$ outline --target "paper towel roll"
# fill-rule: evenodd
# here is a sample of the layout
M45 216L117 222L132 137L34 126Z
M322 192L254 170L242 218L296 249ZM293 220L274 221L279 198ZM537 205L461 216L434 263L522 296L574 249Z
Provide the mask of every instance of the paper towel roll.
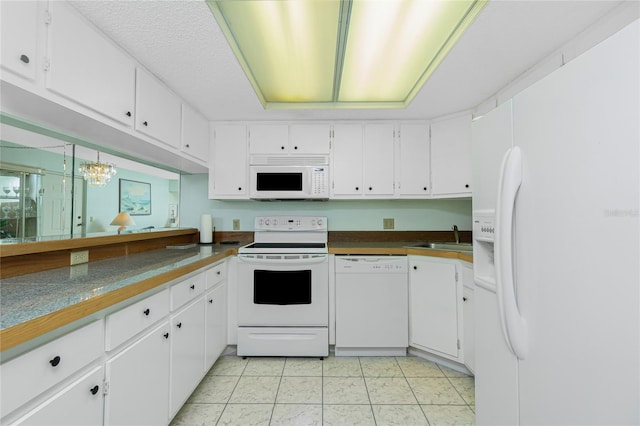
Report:
M202 214L200 222L201 222L200 227L200 243L212 243L212 219L211 215L207 214Z

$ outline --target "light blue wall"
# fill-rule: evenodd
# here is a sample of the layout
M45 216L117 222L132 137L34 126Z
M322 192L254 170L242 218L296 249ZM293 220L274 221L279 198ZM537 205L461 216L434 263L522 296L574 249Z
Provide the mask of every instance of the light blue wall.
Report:
M208 199L208 179L206 174L181 176L181 200L180 227L200 227L200 215L206 213L212 215L216 230L231 231L233 219L240 219L241 231L253 231L254 217L260 215L284 215L291 214L328 216L329 230L340 231L364 230L369 231L382 230L382 218L395 218L395 230L448 230L456 223L461 230L472 230L471 211L471 199L425 200L333 200L320 202L314 201L224 201Z

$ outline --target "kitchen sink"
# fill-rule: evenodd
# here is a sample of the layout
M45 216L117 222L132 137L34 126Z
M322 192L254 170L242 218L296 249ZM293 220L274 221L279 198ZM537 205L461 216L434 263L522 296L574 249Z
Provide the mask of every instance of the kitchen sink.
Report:
M410 246L413 248L425 248L439 250L459 251L466 252L472 252L473 248L472 243L466 243L444 242L423 242L425 243L420 243Z

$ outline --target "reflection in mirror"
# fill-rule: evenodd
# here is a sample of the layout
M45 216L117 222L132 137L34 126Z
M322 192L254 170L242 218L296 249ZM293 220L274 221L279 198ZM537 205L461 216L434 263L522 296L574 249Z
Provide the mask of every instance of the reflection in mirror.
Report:
M115 163L117 172L105 186L88 185L79 171L81 162L96 162L97 154L96 150L2 123L0 131L0 243L8 243L38 241L117 234L117 227L110 224L120 211L127 211L135 220L135 226L127 227L127 233L178 227L179 223L178 211L180 176L176 173L100 152L100 163Z

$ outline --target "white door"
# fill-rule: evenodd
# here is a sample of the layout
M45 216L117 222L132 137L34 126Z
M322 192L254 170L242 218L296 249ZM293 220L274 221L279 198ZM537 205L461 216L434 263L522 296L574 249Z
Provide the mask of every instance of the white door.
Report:
M362 125L358 124L335 124L334 128L332 174L332 194L337 196L348 195L358 195L362 194L363 164L363 141L362 143L363 132Z
M16 73L31 80L35 80L37 60L36 56L39 18L38 20L38 1L1 1L0 6L0 18L2 29L0 55L0 65L5 69Z
M471 114L436 122L431 125L431 155L432 195L459 194L471 194Z
M172 318L171 325L173 338L171 345L171 403L170 417L174 416L199 382L204 373L205 355L205 313L204 298L200 297Z
M516 286L520 310L527 324L529 351L519 362L520 420L521 424L638 424L640 420L639 400L640 355L639 286L640 230L638 212L640 201L639 145L640 89L640 22L635 22L514 98L514 142L523 151L522 183L515 206Z
M42 177L42 186L43 190L41 198L41 210L39 236L54 236L69 235L73 232L74 235L81 235L85 228L85 224L83 220L86 207L84 202L86 186L84 180L79 177L75 177L75 193L72 197L71 180L70 176L64 177L58 174L49 172ZM73 199L74 204L73 221L71 208Z
M169 417L169 395L170 341L171 337L168 322L166 321L106 362L106 379L109 383L109 391L105 401L105 425L163 425L168 423Z
M365 195L384 195L389 196L394 194L394 124L366 124L364 127L364 178L363 182Z
M246 198L248 193L248 167L247 148L246 129L244 125L219 125L215 127L213 147L210 151L209 192L209 198Z
M226 295L227 285L225 282L206 294L205 298L206 304L206 352L205 369L210 368L226 347L227 335L227 299Z
M426 196L430 194L430 171L429 126L425 123L420 123L416 124L400 124L400 163L398 172L400 185L400 195L405 196L409 195Z
M250 154L287 154L289 151L289 144L288 125L284 124L262 124L258 125L251 125L249 129L249 150Z
M330 124L293 124L289 127L290 149L291 153L296 154L323 154L328 155L330 151L329 143L330 141Z

